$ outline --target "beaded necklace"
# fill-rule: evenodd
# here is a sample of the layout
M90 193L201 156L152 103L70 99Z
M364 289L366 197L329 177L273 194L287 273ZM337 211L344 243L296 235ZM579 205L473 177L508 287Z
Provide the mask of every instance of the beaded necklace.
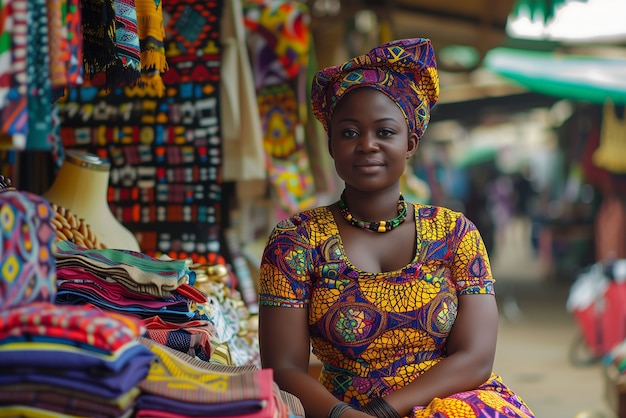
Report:
M342 192L339 202L340 212L344 219L354 226L375 232L384 233L392 230L397 227L405 221L407 214L407 205L402 194L400 194L397 207L398 211L398 215L394 219L373 222L358 220L352 215L345 202L345 192Z

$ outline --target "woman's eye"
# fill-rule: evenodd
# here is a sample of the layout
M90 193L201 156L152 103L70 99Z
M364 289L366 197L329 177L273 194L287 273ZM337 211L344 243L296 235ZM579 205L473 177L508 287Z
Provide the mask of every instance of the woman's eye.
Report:
M393 135L394 133L392 130L388 129L381 129L378 133L380 137L388 137Z
M358 136L358 132L356 130L352 129L347 129L343 131L343 137L349 138L353 138L357 136Z

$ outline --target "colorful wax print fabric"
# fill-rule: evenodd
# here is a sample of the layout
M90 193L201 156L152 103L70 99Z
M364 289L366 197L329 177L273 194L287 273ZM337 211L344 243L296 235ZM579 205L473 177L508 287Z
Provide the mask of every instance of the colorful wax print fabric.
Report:
M244 5L244 20L247 31L249 53L251 60L263 133L263 142L268 169L269 180L283 210L290 214L312 207L315 202L315 190L313 176L306 151L305 142L305 126L307 115L308 96L306 83L311 43L311 36L308 24L309 15L305 6L298 2L268 1L247 1Z
M485 247L475 226L462 214L444 208L415 204L416 252L413 262L393 272L372 273L361 270L350 262L343 247L337 225L329 208L322 207L298 214L279 223L272 233L262 259L260 283L260 303L264 305L308 309L310 334L314 353L324 365L319 379L334 396L357 407L366 403L372 398L383 397L413 381L445 357L446 341L457 314L459 296L469 294L494 294L493 279ZM494 375L475 390L435 400L425 407L415 407L410 416L417 418L448 416L487 417L533 417L532 413L522 401L504 385L498 376Z
M7 310L37 302L53 302L56 292L56 267L53 252L53 245L56 236L51 220L54 214L48 202L41 197L28 192L13 190L0 191L0 311Z
M164 12L171 17L164 39L168 68L162 77L166 92L161 98L157 90L146 87L133 86L113 88L110 92L94 87L71 88L59 105L62 123L61 136L65 148L85 150L108 160L111 164L108 201L114 214L137 238L143 253L153 256L167 255L174 259L186 259L205 264L211 262L220 251L219 231L221 192L221 143L219 118L220 46L218 41L221 3L217 1L186 1L163 3Z
M324 68L315 75L312 84L312 104L314 116L323 124L326 131L328 131L332 112L343 96L355 88L369 87L381 91L393 100L402 111L409 127L410 132L414 132L421 138L429 123L431 109L437 102L439 95L439 80L433 47L429 39L421 38L414 38L393 41L377 47L364 55L358 56L338 66Z

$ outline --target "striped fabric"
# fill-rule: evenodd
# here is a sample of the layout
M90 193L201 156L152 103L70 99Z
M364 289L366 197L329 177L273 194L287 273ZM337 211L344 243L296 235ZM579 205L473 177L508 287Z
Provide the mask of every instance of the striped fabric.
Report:
M265 399L269 402L271 398L271 387L273 376L272 370L259 370L253 366L222 366L199 360L158 343L143 338L139 341L145 344L157 357L147 377L140 385L141 389L147 393L185 402L202 403L215 403L239 401L249 399Z
M235 366L229 365L222 365L197 359L144 337L139 337L138 340L158 356L159 371L153 369L141 385L142 390L147 393L160 395L187 402L212 403L241 401L247 399L264 399L274 406L251 416L264 416L269 413L272 418L304 417L305 413L300 400L290 393L280 390L273 380L273 373L271 369L260 370L254 365ZM170 412L160 411L159 416L178 416ZM156 416L154 411L150 411L151 414L142 414L139 410L137 416Z
M0 3L0 108L4 107L11 84L11 76L12 58L11 50L13 22L11 0L3 0Z
M134 0L114 0L115 22L116 20L115 43L119 61L115 73L115 84L122 83L125 85L135 85L139 80L141 71L139 41L137 23L137 17Z
M9 74L9 89L6 95L6 100L2 107L0 117L0 133L11 135L26 136L28 128L27 99L27 74L26 70L27 64L28 14L28 0L12 0L5 8L10 6L11 16L10 38L11 44L10 49L11 59ZM25 148L25 140L18 143L14 140L15 148L21 149Z
M139 319L129 316L98 310L89 305L75 306L59 306L44 302L39 302L0 312L0 341L10 338L14 341L24 340L66 341L84 347L98 350L111 351L117 350L145 332L145 328Z

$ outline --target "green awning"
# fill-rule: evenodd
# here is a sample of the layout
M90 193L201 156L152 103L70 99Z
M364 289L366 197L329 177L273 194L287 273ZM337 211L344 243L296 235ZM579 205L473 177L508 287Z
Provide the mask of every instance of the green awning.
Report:
M546 22L552 19L556 13L556 9L571 0L517 0L513 8L512 13L515 17L521 14L528 14L531 19L540 19Z
M573 55L555 52L517 49L504 47L499 47L489 51L483 62L484 66L498 74L511 79L534 92L562 98L597 103L603 103L610 99L617 104L626 104L626 58L615 58Z

